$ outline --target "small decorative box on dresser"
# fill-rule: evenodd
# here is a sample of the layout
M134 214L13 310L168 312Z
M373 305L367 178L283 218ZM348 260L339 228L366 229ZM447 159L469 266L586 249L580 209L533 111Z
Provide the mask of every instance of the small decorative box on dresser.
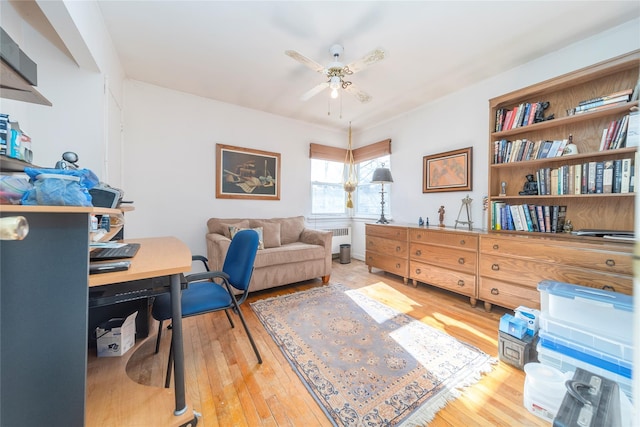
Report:
M609 290L632 295L632 244L623 244L602 239L602 241L582 241L575 239L548 238L533 236L487 234L480 236L479 288L477 297L485 302L485 309L489 312L492 303L509 308L515 308L522 305L532 308L540 308L540 297L537 286L540 281L545 279Z
M397 275L403 277L405 285L408 283L408 269L409 265L408 256L408 228L405 226L385 225L379 224L366 224L366 262L369 272L375 267Z
M410 262L409 276L413 281L414 286L417 286L417 282L422 282L465 295L469 297L471 306L475 306L477 299L477 268L479 235L471 231L437 228L409 228Z

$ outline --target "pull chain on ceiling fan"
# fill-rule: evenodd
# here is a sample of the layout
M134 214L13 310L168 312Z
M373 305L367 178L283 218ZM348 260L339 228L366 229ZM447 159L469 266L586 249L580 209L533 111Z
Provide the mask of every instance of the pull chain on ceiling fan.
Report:
M331 98L337 98L339 89L342 89L348 92L361 102L365 103L370 101L373 98L368 94L360 89L350 81L345 80L345 76L350 76L385 58L385 54L383 50L377 49L370 52L358 60L351 63L345 66L338 60L344 51L342 45L335 44L328 49L334 60L325 67L303 55L296 51L290 50L285 51L285 54L316 72L324 74L327 78L327 80L317 85L302 95L301 100L305 101L311 98L327 88L331 88Z

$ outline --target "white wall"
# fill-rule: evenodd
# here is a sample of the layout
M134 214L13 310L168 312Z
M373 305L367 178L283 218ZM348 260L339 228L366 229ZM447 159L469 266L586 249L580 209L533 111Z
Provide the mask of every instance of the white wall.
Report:
M338 146L346 146L347 134L268 114L134 81L127 81L125 86L124 157L125 176L123 186L127 199L134 200L136 210L127 215L126 227L127 235L139 237L174 235L186 242L194 253L205 253L206 220L211 217L239 217L260 218L278 216L310 215L310 175L309 142ZM281 196L280 201L224 199L215 199L215 143L281 153Z

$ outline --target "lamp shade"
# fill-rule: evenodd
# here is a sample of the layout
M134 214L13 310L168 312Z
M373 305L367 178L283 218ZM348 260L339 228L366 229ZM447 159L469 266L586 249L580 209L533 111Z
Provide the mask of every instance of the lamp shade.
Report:
M374 183L389 183L393 182L393 179L390 171L388 168L380 167L374 170L371 182Z

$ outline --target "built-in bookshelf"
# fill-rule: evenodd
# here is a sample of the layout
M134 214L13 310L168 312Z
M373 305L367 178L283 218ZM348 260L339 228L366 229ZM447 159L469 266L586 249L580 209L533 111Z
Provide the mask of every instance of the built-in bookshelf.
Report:
M490 100L489 153L488 229L503 233L543 233L539 224L518 230L514 223L509 223L504 206L511 214L515 205L530 216L542 206L543 218L546 207L553 216L553 209L564 211L566 221L570 221L574 230L589 229L634 230L634 177L637 167L637 146L627 146L627 131L629 124L629 115L638 110L637 88L640 75L640 50L497 97ZM561 224L552 228L559 232L563 231ZM526 186L527 178L536 182ZM545 227L545 234L550 235L552 231ZM516 118L506 121L507 114ZM540 220L531 216L530 221Z

